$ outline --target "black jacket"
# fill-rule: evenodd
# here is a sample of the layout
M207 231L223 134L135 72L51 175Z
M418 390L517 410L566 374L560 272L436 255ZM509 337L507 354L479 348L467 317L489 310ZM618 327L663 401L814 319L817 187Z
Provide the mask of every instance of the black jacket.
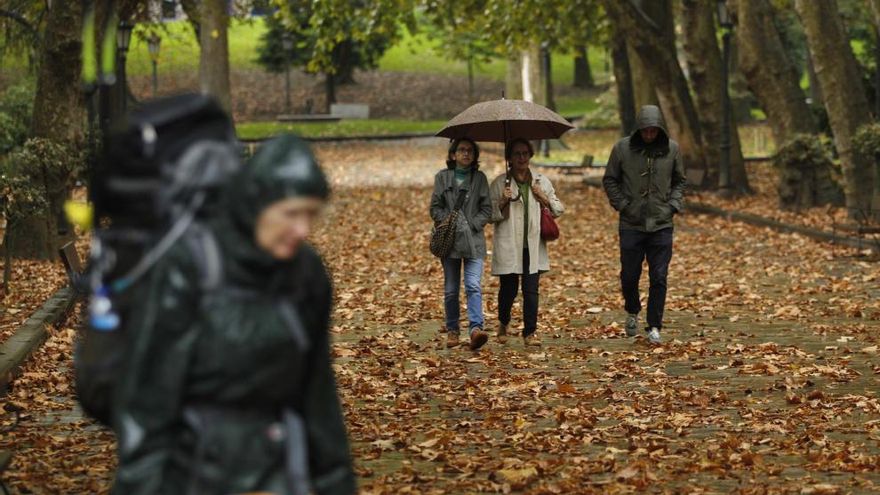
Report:
M659 108L652 105L643 106L638 117L638 128L633 134L618 141L612 149L603 178L603 185L612 207L620 213L619 229L652 232L673 226L673 215L681 211L685 184L685 174L678 143L668 137ZM654 142L647 144L641 139L640 130L649 127L657 127L661 130Z
M254 244L254 227L262 206L292 193L293 182L286 188L270 175L277 172L269 164L263 169L252 164L244 175L232 183L216 217L207 222L221 261L221 282L212 287L205 283L206 254L192 248L186 235L149 271L149 278L140 285L124 371L114 401L114 426L118 441L119 463L113 494L221 494L265 491L280 494L353 494L356 490L345 426L331 366L329 332L332 295L330 280L319 254L305 244L291 260L277 261ZM303 181L302 174L287 174L294 180Z

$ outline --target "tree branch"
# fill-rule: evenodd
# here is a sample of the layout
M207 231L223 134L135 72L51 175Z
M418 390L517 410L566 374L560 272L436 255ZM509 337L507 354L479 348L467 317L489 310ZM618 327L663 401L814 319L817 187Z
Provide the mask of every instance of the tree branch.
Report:
M0 9L0 17L5 17L17 22L19 24L34 37L35 40L39 41L40 37L38 32L32 24L23 16L15 12L4 9Z
M661 35L662 31L658 25L654 21L651 17L647 15L637 3L633 0L629 0L624 3L624 9L625 8L636 14L636 18L637 17L658 35Z

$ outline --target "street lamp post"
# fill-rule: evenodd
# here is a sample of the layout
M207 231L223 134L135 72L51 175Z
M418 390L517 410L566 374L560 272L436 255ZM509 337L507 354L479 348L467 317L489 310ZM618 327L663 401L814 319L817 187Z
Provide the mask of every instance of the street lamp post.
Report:
M157 69L159 58L161 43L161 37L155 34L153 34L148 40L148 49L152 64L152 95L155 99L157 95L158 87L158 71Z
M730 193L730 180L731 120L731 108L728 88L729 84L730 40L733 27L733 23L725 0L717 0L717 11L719 24L723 31L722 36L722 90L721 94L722 100L722 115L721 132L719 182L719 188L722 194Z
M129 48L133 25L123 21L119 25L117 31L117 57L119 78L116 84L120 84L118 93L121 99L120 105L123 115L127 110L127 101L128 97L127 90L126 63L127 52Z
M284 51L285 69L285 83L286 113L291 115L292 111L290 89L291 84L290 81L290 60L291 58L290 53L293 47L293 42L288 33L284 33L282 41L282 46Z

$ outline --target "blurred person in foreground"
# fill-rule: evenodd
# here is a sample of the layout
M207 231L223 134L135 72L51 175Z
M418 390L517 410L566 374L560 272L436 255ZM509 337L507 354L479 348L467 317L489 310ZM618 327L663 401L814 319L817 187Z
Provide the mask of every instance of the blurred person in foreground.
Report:
M119 464L113 494L227 494L253 492L281 494L353 494L356 490L347 437L330 360L329 334L332 288L323 261L306 241L315 219L329 198L329 184L306 144L293 136L281 136L266 143L240 174L228 182L220 208L207 222L216 241L216 259L193 259L191 251L178 244L157 264L143 290L133 318L137 322L116 396L113 421L118 441ZM212 262L221 264L220 282L211 290L199 285L199 265Z

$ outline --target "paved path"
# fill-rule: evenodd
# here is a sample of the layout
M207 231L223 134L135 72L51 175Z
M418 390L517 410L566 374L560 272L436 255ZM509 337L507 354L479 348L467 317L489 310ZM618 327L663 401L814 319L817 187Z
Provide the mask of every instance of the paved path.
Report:
M551 247L553 271L541 279L541 331L544 347L525 349L517 338L501 344L493 338L481 353L444 349L439 331L442 317L442 270L426 250L430 167L426 164L413 180L396 187L338 187L317 241L333 272L337 297L334 332L337 375L364 493L454 493L518 491L536 493L633 493L639 491L675 493L871 493L880 490L880 405L879 397L880 267L805 239L700 216L679 217L663 347L650 347L643 338L621 339L615 226L611 212L600 192L559 180L558 191L569 210L560 222L563 238ZM6 477L19 493L100 493L106 491L112 466L112 437L81 418L72 401L69 366L73 333L64 329L49 340L9 397L32 411L13 432L0 435L0 449L14 447L17 459ZM484 282L487 322L494 321L497 281L486 272ZM360 183L358 175L341 177L341 166L330 173L338 183Z

